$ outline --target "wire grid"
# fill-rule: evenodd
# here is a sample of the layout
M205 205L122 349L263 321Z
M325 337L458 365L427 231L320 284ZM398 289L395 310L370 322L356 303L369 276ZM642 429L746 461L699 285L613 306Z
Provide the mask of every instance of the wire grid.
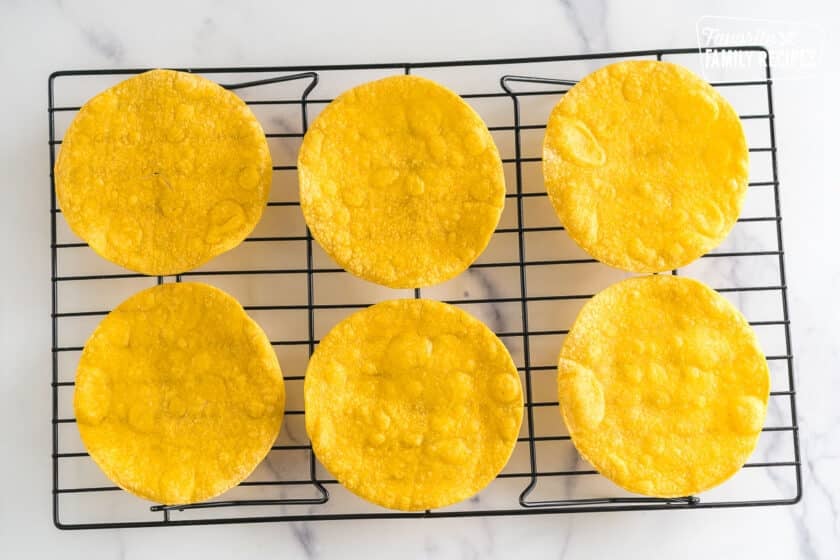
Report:
M260 227L231 255L228 268L205 267L173 277L142 277L102 262L85 244L68 233L55 198L52 170L64 126L93 91L85 92L77 103L55 105L55 99L76 80L98 79L119 80L145 69L59 71L49 77L49 135L51 176L53 511L57 528L77 529L279 521L478 516L656 509L675 509L792 504L801 497L801 475L781 224L769 55L763 47L732 47L706 51L675 49L522 59L297 67L183 69L205 75L242 95L261 120L270 142L290 142L286 160L275 166L275 192L279 187L287 198L273 196L263 221L300 222L294 177L296 147L314 114L341 90L374 77L399 73L422 73L453 87L485 117L502 153L508 187L506 211L488 250L463 276L443 287L404 292L375 287L350 277L322 254L304 225L299 232L261 235ZM770 226L761 233L747 232L680 272L708 281L741 308L757 331L770 328L771 404L756 456L722 490L676 499L656 499L629 494L608 482L577 455L560 418L553 379L554 358L576 312L596 291L627 275L601 265L572 246L548 205L539 174L540 154L529 155L544 131L547 111L580 76L606 63L633 58L669 59L690 66L693 59L716 52L762 57L760 77L713 82L723 94L742 89L758 108L741 110L742 122L762 130L763 145L750 145L751 156L766 155L766 176L752 181L748 193L760 193L759 212L742 217L736 227ZM525 420L512 460L494 483L477 497L446 509L407 513L377 508L349 494L318 464L302 426L302 385L305 363L323 333L342 316L387 297L430 297L461 306L487 321L513 353L525 388ZM152 505L133 497L103 477L81 445L72 412L73 372L84 340L111 306L148 284L197 278L231 291L268 331L284 369L288 395L283 432L266 460L248 480L215 501L189 505ZM285 294L284 279L305 279L278 301L266 302L253 294ZM289 86L269 99L259 95L267 86ZM348 82L328 88L326 76L341 74ZM762 282L750 281L750 271L766 271ZM776 311L753 320L752 313L769 307ZM272 336L271 326L285 325L284 336ZM534 258L558 247L568 247L547 258ZM562 317L561 324L544 325L546 317ZM267 288L254 279L263 278L277 286ZM272 218L272 210L288 213ZM714 283L728 277L728 286Z

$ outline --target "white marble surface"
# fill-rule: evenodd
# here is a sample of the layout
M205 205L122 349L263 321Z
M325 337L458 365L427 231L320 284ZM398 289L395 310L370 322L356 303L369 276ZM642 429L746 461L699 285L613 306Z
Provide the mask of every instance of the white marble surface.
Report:
M710 2L650 3L533 1L510 10L503 2L426 2L409 7L387 2L346 2L327 8L316 3L147 2L134 10L104 2L32 2L0 0L0 65L4 82L0 94L0 166L5 204L0 209L0 243L4 265L0 294L0 426L5 457L0 462L0 476L7 482L0 505L0 557L143 558L172 552L186 558L353 557L389 555L438 558L509 557L598 557L837 558L840 554L840 416L836 404L840 304L832 289L840 279L834 241L838 234L833 216L840 208L833 162L840 145L832 128L840 124L836 104L838 43L832 32L840 14L832 2ZM775 105L805 485L803 501L796 506L680 512L605 513L481 519L326 522L70 532L55 530L50 513L49 336L49 245L47 183L46 78L55 69L102 67L282 65L530 56L696 45L696 22L709 14L817 24L826 30L820 65L803 77L776 82ZM748 235L731 241L734 247L751 240ZM487 288L479 281L471 289Z

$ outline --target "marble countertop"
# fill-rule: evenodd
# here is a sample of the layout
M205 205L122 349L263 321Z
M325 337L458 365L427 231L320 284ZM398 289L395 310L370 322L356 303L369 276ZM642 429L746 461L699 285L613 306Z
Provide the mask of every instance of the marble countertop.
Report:
M828 167L840 145L830 125L840 122L835 98L840 76L832 58L840 53L830 27L840 14L833 2L642 2L633 4L607 0L584 2L537 0L519 3L515 10L505 2L423 2L407 7L395 2L303 2L283 6L278 2L147 2L133 9L106 2L32 2L0 0L0 63L5 81L0 93L0 155L5 203L0 209L0 243L5 265L0 280L0 434L6 456L0 463L0 476L6 483L0 503L0 557L141 558L175 552L183 558L364 557L389 555L420 558L597 557L840 558L840 423L835 376L840 350L840 303L833 287L840 281L834 216L840 197ZM65 532L53 528L51 510L49 268L47 104L46 77L57 69L85 68L296 65L518 57L695 46L699 40L719 40L701 31L721 28L735 42L770 43L781 67L773 88L802 456L804 499L794 506L681 511L623 512L488 518L283 523ZM470 277L448 288L459 292L489 289L485 278ZM816 45L820 56L814 61L797 58L797 54ZM499 331L507 319L503 314L485 319ZM430 297L449 297L445 291L429 292Z

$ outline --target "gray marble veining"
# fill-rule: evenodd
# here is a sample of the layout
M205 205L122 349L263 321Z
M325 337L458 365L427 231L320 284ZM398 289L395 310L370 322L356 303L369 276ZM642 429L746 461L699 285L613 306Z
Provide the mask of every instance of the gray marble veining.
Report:
M824 123L840 118L830 99L840 85L837 71L824 65L814 78L775 83L775 101L799 405L805 498L798 506L680 513L641 513L429 521L284 524L60 534L49 525L49 459L48 334L46 197L45 80L51 70L79 67L273 65L539 55L656 47L679 47L695 45L696 22L709 15L794 21L831 22L838 16L835 3L773 1L737 6L722 2L645 3L544 1L514 8L482 2L430 3L421 9L374 2L346 3L315 14L310 6L257 3L150 2L135 6L107 4L7 2L0 4L0 65L18 80L1 91L0 122L11 123L0 135L0 156L8 177L3 190L12 201L2 208L3 248L16 275L4 276L2 325L3 362L0 425L17 427L2 434L16 453L0 467L9 484L0 503L0 549L14 554L68 558L141 558L177 550L183 557L370 557L374 549L385 555L434 558L585 557L690 557L835 558L840 555L840 411L835 406L840 307L834 293L840 272L830 241L838 235L828 216L838 205L837 189L826 186L831 159L840 148L834 135L823 131ZM449 299L517 294L518 278L479 268L446 285L422 291L429 296ZM772 279L773 262L761 260L747 267L703 261L685 271L712 283L735 285ZM577 274L560 269L529 274L529 291L588 286L600 287L618 279L608 271L583 268ZM61 287L66 310L89 308L91 302L110 306L137 290L143 282L125 281L97 293L89 288ZM520 310L513 304L470 308L497 332L521 330ZM276 285L257 278L225 287L253 304L286 297ZM572 319L575 310L536 304L528 310L535 326ZM766 241L766 231L741 227L726 241L729 250L747 250ZM772 301L739 294L731 299L760 321L777 312ZM558 237L536 237L525 242L543 259L553 251L575 251ZM266 231L292 231L303 225L291 213L267 215ZM770 474L751 481L760 490L790 494L790 479ZM217 266L268 259L268 249L248 247ZM260 476L279 478L288 475L286 462L273 457L258 471ZM298 315L281 319L261 318L279 337L289 335ZM94 514L116 517L136 510L131 497ZM301 422L289 421L280 440L290 443L305 441ZM394 295L348 282L355 296L365 300ZM73 270L115 271L80 254ZM534 348L534 359L552 360L559 338ZM266 122L277 131L295 131L297 114ZM305 352L290 351L282 357L292 371L305 367ZM336 297L337 282L326 280L315 288L324 302ZM541 455L574 469L578 460L574 452ZM107 485L98 472L80 467L67 474ZM76 354L61 357L65 379L71 379ZM559 487L536 488L540 492L574 492L573 482L566 480ZM276 145L277 156L293 160L295 145ZM780 439L759 450L768 457L782 452ZM326 314L317 321L321 334L340 316ZM332 488L336 508L355 499ZM490 249L506 257L511 246L502 239ZM299 248L275 249L292 264ZM73 327L81 336L96 323L80 321ZM560 72L577 75L592 68L571 65ZM510 350L521 355L521 339L509 338ZM837 39L827 36L826 53L837 51ZM763 211L765 202L756 189L755 211ZM478 504L493 503L495 493L480 496ZM528 215L551 217L536 205ZM289 299L299 298L298 286L289 286ZM70 433L61 432L67 444L79 444ZM84 513L84 502L68 506ZM783 419L784 405L771 412Z

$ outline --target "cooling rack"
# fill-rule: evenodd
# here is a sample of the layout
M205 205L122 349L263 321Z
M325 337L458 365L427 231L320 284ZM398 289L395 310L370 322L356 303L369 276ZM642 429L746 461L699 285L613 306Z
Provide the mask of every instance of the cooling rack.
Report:
M50 213L52 276L52 488L54 524L61 529L79 529L282 521L514 515L650 509L684 509L791 504L801 497L801 474L781 218L770 59L762 46L709 49L675 49L495 60L246 68L189 68L237 92L251 106L265 129L275 162L273 194L261 224L241 246L199 269L175 277L145 277L107 263L70 232L56 203L52 171L63 133L82 103L100 90L144 69L58 71L49 76ZM605 64L625 59L654 59L678 62L704 75L738 109L750 146L751 178L743 214L723 245L685 269L671 271L700 279L713 286L742 310L757 332L771 368L771 394L768 415L757 449L743 470L724 485L700 495L668 500L630 495L608 481L577 455L557 409L554 362L562 340L582 304L596 292L627 275L592 260L569 240L546 198L540 167L542 133L551 108L577 79ZM345 491L317 462L303 427L302 383L307 359L324 333L343 316L384 298L433 297L462 307L488 323L514 355L525 390L525 420L511 461L495 481L475 498L443 509L412 513L389 511L366 503ZM95 466L80 441L72 410L73 376L84 341L108 310L133 293L153 283L199 280L217 285L235 295L269 334L284 370L288 395L283 430L268 456L249 479L216 500L185 506L148 503L115 487ZM297 207L296 153L308 123L338 93L361 82L398 73L426 75L459 92L486 120L502 155L508 189L505 212L488 249L466 273L443 285L412 292L386 289L357 280L339 268L314 244Z

